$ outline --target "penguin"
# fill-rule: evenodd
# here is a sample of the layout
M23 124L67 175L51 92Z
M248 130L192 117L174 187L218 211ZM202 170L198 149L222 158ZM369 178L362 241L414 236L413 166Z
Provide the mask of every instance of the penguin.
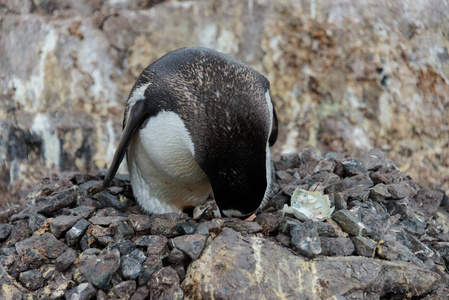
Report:
M126 104L123 123L123 130L111 165L104 179L104 187L109 186L126 152L133 194L142 208L149 213L183 212L205 202L210 195L214 198L222 215L229 217L246 217L265 204L270 193L271 173L270 147L276 142L278 131L278 120L270 96L269 81L251 67L224 54L207 48L188 47L169 52L145 68L134 84Z

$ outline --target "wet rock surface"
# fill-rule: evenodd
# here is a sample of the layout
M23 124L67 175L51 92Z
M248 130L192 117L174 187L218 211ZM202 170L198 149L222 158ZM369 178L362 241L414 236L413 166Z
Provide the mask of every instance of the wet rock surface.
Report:
M379 150L372 151L373 155L359 159L348 158L340 159L332 153L322 156L312 147L301 153L284 156L274 163L280 189L252 222L231 218L193 218L187 214L146 215L134 202L127 177L116 177L111 188L100 190L96 187L103 177L73 173L55 179L58 183L30 195L26 203L0 225L0 281L3 285L0 298L96 299L263 299L293 298L298 299L367 299L399 299L415 297L425 299L448 299L449 213L445 202L447 197L441 189L422 189L403 173ZM340 203L332 217L323 222L300 221L278 209L289 200L292 188L297 186L327 192L335 204Z

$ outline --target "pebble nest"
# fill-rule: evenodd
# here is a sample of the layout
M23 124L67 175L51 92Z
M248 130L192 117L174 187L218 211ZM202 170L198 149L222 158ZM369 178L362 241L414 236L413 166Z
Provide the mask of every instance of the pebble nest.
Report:
M310 259L322 256L361 256L392 261L405 261L438 274L441 279L438 285L416 297L436 300L441 295L447 295L449 282L449 199L442 188L429 189L421 188L409 177L401 173L384 152L374 148L359 159L347 158L340 160L334 152L321 156L314 148L308 148L304 152L286 155L274 162L274 176L273 196L266 207L250 222L232 218L213 218L212 209L207 211L197 220L186 214L146 215L135 202L127 176L117 175L109 188L103 189L104 170L97 175L67 173L45 179L35 187L21 206L13 206L0 213L0 299L182 299L185 292L181 285L191 262L200 258L203 248L226 227L247 235L255 235L274 241L298 255ZM282 208L297 187L312 191L321 191L329 195L336 212L324 222L301 221L282 213ZM411 295L395 291L394 298L390 292L387 297L400 299Z

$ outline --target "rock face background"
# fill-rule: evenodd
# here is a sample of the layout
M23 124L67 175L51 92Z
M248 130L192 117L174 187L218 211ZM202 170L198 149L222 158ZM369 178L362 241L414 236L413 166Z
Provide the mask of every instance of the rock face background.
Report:
M110 163L120 133L124 104L135 79L144 67L167 52L185 46L205 46L224 52L246 62L269 78L272 86L271 92L282 123L282 134L275 150L279 154L313 145L324 153L331 150L343 155L359 156L364 151L376 147L388 152L390 157L419 183L424 186L442 183L447 192L449 181L449 3L443 0L419 1L414 0L393 2L385 0L360 1L270 0L230 1L178 1L108 0L104 1L2 0L0 4L0 188L3 198L0 205L4 205L43 177L63 171L95 172Z

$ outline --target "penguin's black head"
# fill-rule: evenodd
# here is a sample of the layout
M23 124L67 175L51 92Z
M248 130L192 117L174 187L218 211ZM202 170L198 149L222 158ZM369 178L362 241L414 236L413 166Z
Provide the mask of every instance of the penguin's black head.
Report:
M259 154L252 148L250 152L237 148L233 151L230 151L226 156L215 162L214 166L207 172L212 188L216 202L222 214L228 217L245 217L255 212L261 204L265 197L270 184L271 173L269 165L267 169L266 153L262 148ZM269 172L270 176L266 177Z

